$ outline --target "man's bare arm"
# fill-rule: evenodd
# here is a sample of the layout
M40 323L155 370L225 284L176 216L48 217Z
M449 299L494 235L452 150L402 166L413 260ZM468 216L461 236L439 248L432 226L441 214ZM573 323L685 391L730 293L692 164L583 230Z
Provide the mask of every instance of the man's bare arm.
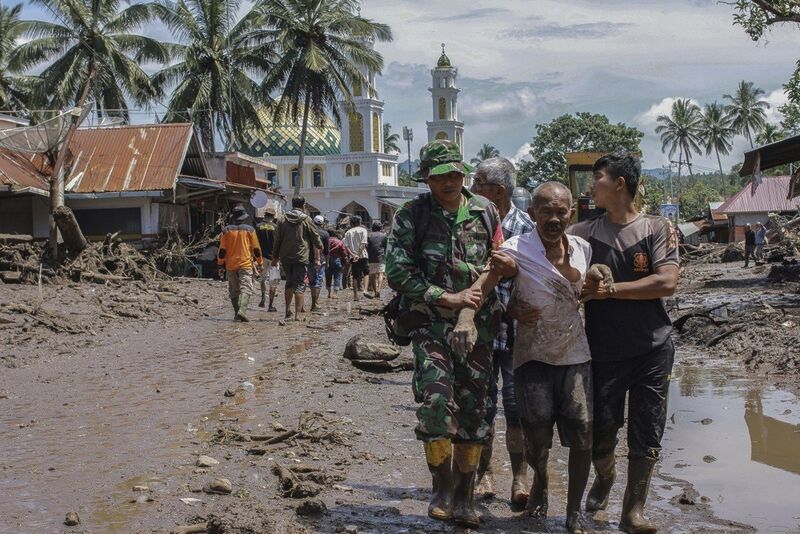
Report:
M582 290L581 301L585 302L591 300L604 300L609 298L629 300L650 300L674 295L677 286L679 271L678 265L668 264L656 268L655 273L639 280L628 282L615 282L615 293L611 294L605 284L588 281Z

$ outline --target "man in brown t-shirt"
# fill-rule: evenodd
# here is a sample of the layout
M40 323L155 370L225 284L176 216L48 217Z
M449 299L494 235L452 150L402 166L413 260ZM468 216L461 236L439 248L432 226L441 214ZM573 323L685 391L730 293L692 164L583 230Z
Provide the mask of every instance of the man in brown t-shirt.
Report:
M653 468L658 459L666 420L667 396L675 349L671 339L672 326L661 299L675 293L678 277L677 239L667 219L639 213L633 203L640 176L640 164L637 158L627 155L610 154L601 158L593 166L592 196L596 205L607 210L601 217L574 225L569 232L587 240L592 248L592 262L609 266L613 274L615 289L613 295L602 282L586 282L581 298L586 304L586 331L591 353L594 397L593 450L592 456L596 477L587 497L586 508L590 511L605 509L616 472L614 451L617 443L617 433L624 423L625 401L628 396L628 475L619 529L631 533L655 533L657 528L642 516Z

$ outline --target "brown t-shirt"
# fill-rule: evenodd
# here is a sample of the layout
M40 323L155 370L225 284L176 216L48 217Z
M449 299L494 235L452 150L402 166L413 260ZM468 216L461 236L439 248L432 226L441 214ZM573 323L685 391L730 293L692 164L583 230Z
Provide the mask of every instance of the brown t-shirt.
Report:
M678 264L677 239L673 228L666 218L641 214L628 224L622 225L610 223L605 214L598 218L576 224L567 232L585 238L592 247L592 263L605 264L611 269L615 282L625 282L638 280L654 273L656 268L668 264ZM600 361L623 360L643 355L659 347L669 339L672 331L672 325L661 299L641 300L625 300L609 298L601 301L591 301L586 304L586 330L593 360Z

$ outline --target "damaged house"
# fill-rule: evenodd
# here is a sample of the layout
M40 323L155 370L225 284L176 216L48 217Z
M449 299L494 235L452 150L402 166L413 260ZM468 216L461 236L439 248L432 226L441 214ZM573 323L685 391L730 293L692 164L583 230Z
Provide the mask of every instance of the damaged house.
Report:
M237 203L247 204L253 192L261 190L279 204L283 197L267 189L266 172L274 167L266 162L235 153L205 154L191 123L178 123L84 128L77 130L70 145L69 171L65 181L65 202L73 211L85 235L90 239L102 238L109 233L119 232L123 239L145 244L156 239L169 229L186 236L200 233L216 224L221 216ZM48 235L49 165L41 156L0 149L0 233L30 234L36 239L46 239Z

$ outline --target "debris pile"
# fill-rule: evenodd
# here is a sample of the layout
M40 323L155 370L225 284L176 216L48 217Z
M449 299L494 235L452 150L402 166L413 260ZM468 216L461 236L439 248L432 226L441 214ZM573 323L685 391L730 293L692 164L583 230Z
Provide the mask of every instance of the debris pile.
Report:
M400 347L394 345L369 341L365 336L359 334L351 338L346 345L343 357L350 361L352 365L364 371L379 372L387 372L407 370L413 370L413 361L406 359L397 360L401 353Z

